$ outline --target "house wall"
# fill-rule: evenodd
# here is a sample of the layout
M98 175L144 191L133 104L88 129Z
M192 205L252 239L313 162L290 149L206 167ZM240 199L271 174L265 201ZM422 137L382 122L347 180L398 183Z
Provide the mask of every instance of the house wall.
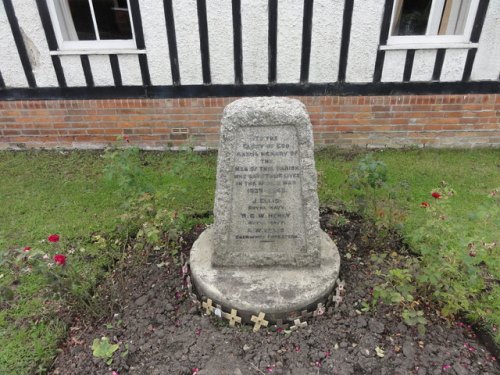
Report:
M119 135L128 134L144 147L163 147L168 144L178 144L190 139L202 146L216 146L218 121L224 104L240 96L271 95L299 96L309 107L317 140L320 144L400 146L410 144L435 146L454 145L472 146L499 145L498 96L500 92L500 0L478 0L485 11L484 21L476 24L481 31L478 43L466 48L414 49L384 49L384 22L390 15L392 0L129 0L141 10L140 24L136 26L136 35L143 35L144 45L126 53L81 51L71 55L60 52L42 11L46 0L1 0L0 9L0 147L100 147ZM204 45L199 7L205 1L208 45ZM170 3L174 23L167 22ZM447 117L442 115L443 105L451 105L446 110ZM311 26L309 39L306 31L309 21ZM311 19L307 17L306 7L311 10ZM209 53L204 57L202 45ZM419 103L420 97L429 102Z
M336 82L337 78L344 12L344 1L315 0L313 5L310 74L311 82ZM347 62L346 82L372 82L384 8L384 1L355 0L353 4ZM243 83L268 84L268 48L268 0L241 0L243 67ZM304 0L278 0L277 5L277 83L299 83L301 67L302 35ZM206 0L211 76L211 84L234 84L233 35L231 0ZM172 0L181 82L184 86L203 84L197 4L197 0ZM12 1L30 60L38 87L58 87L55 74L46 37L35 0ZM152 85L172 85L166 25L163 9L163 2L159 0L139 1L141 13L148 67ZM471 75L472 80L498 80L500 68L500 0L490 0ZM28 87L3 4L0 4L0 49L0 71L7 87ZM447 49L440 81L461 81L468 49ZM406 50L388 50L385 54L382 78L383 82L401 82ZM108 55L91 55L89 57L95 86L115 86ZM417 50L411 81L430 80L436 57L436 49ZM124 85L143 85L138 54L119 55L119 63ZM82 64L75 56L59 55L68 87L85 86Z
M0 148L19 149L34 147L57 148L104 148L119 137L127 136L131 144L147 149L164 149L186 144L210 148L218 146L220 121L224 107L237 98L139 99L21 101L0 101ZM487 147L500 145L500 95L441 95L393 96L309 96L295 97L305 104L310 115L316 145L336 145L342 147Z

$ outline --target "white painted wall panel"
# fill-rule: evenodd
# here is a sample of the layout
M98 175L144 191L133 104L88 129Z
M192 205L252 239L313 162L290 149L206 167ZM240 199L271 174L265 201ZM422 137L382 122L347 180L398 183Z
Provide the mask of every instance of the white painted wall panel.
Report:
M234 83L234 68L232 14L232 7L231 0L206 0L207 12L207 18L209 38L210 62L212 83L217 84L229 84Z
M64 56L60 56L61 64L62 65L66 81L68 87L75 87L86 86L86 83L81 63L80 56L74 55L70 55Z
M475 61L471 75L471 80L493 80L498 79L500 71L500 0L490 0L479 43L479 47L475 57Z
M458 81L462 80L463 73L468 50L460 49L448 49L446 53L441 74L441 81Z
M242 26L243 69L244 83L250 84L255 83L268 83L268 0L241 0Z
M38 86L41 87L53 87L58 86L57 80L50 55L44 31L38 11L35 0L25 0L21 1L13 1L16 16L24 38L24 42L29 55L34 75Z
M384 1L359 0L354 2L353 14L346 79L349 82L371 82L373 79L373 75L380 33L384 3Z
M277 83L298 83L300 80L301 60L302 40L303 16L303 10L304 0L280 0L278 4L277 61Z
M122 82L124 86L142 85L142 78L140 69L139 60L137 55L118 55L121 74Z
M385 56L384 63L381 80L383 82L402 82L407 51L405 50L395 50L393 51L386 51Z
M197 8L197 4L196 0L173 0L173 9L175 22L177 42L179 65L181 82L183 85L192 84L203 84L200 46Z
M338 75L338 71L341 40L342 23L344 6L344 2L325 0L315 0L313 8L313 19L311 41L311 49L309 79L310 82L336 82Z
M90 55L89 60L95 86L113 86L114 82L111 67L110 60L108 55Z
M171 85L172 81L168 43L166 31L166 23L162 3L158 1L140 1L141 13L143 20L143 28L144 36L148 57L148 63L152 85Z
M3 2L0 2L0 71L7 87L28 87L21 61L19 57L12 33L5 11L3 4Z
M411 81L431 81L434 68L437 50L417 50L415 53L413 66L411 78Z

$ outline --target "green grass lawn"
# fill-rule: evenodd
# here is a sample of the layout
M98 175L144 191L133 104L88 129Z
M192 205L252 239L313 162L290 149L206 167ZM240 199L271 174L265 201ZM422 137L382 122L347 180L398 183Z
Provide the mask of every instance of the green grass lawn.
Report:
M0 152L0 251L16 247L48 246L42 242L49 234L58 233L61 237L61 246L84 248L95 255L100 253L91 239L93 234L112 232L118 221L117 217L124 212L127 198L116 182L106 181L102 175L106 160L97 152L71 152L42 151L38 152ZM388 167L389 184L407 183L405 191L395 197L395 205L405 209L403 233L409 235L423 224L426 212L420 206L421 202L431 200L430 192L444 180L458 192L449 203L450 212L465 223L478 206L488 202L487 193L500 186L500 150L387 150L374 152L376 158L382 160ZM41 366L47 365L55 354L59 340L65 336L66 325L57 319L40 295L45 285L39 277L23 276L17 288L15 299L1 305L0 322L0 374L32 374ZM138 162L141 166L140 184L149 189L169 195L165 202L171 210L187 213L212 211L215 185L216 154L198 155L183 153L142 153ZM353 210L355 194L346 182L348 174L364 154L332 149L317 152L317 167L319 175L319 196L322 205L336 205L340 203ZM475 229L485 241L499 241L500 223L499 217L493 227ZM0 286L9 285L13 280L9 270L4 268L0 270ZM89 266L90 273L100 269Z

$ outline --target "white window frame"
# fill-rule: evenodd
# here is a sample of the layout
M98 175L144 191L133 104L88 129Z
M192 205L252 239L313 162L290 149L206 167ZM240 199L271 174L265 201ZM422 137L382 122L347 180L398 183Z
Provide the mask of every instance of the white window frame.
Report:
M91 12L92 19L96 33L97 40L70 41L64 40L59 18L55 7L54 0L47 0L48 7L55 35L58 43L59 51L53 51L52 54L65 53L65 52L70 54L79 51L87 52L91 51L95 51L96 53L113 51L119 51L123 50L125 53L137 50L137 47L135 37L135 31L133 25L133 17L130 5L130 0L127 0L129 18L132 34L132 39L114 39L100 40L96 22L92 0L88 0Z
M435 35L438 31L445 0L432 0L431 10L430 11L426 35L418 35L392 36L397 9L398 1L394 1L387 45L382 49L412 48L438 48L442 47L451 48L470 48L473 43L470 43L470 37L477 11L479 0L471 0L469 11L465 22L464 33L461 35Z

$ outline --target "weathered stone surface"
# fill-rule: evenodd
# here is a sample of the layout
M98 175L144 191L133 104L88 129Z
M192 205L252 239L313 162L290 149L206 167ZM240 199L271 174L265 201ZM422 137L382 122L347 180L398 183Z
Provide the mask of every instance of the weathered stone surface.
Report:
M340 260L338 250L329 236L320 229L316 176L311 125L303 104L296 100L281 98L245 98L237 101L226 107L223 118L217 172L217 185L214 211L216 223L202 233L191 249L190 262L193 284L198 293L223 307L223 311L237 310L243 321L249 322L252 317L264 312L267 320L277 321L306 310L312 310L332 292L339 272Z
M230 311L231 308L236 309L245 322L249 322L251 315L256 315L260 312L266 312L266 318L275 321L279 319L287 319L290 312L299 312L317 305L318 301L324 300L331 292L339 273L340 263L340 257L336 246L326 233L320 231L319 235L321 252L320 257L321 263L318 268L276 267L245 267L239 268L211 267L211 261L214 251L214 228L210 227L202 233L191 249L190 262L193 282L201 295L211 298L214 304L221 304L224 311Z
M244 98L236 101L226 107L223 114L217 173L217 185L214 210L215 218L214 251L212 262L213 266L256 266L318 267L320 263L320 236L316 173L314 159L312 130L309 118L304 105L298 100L283 98Z

